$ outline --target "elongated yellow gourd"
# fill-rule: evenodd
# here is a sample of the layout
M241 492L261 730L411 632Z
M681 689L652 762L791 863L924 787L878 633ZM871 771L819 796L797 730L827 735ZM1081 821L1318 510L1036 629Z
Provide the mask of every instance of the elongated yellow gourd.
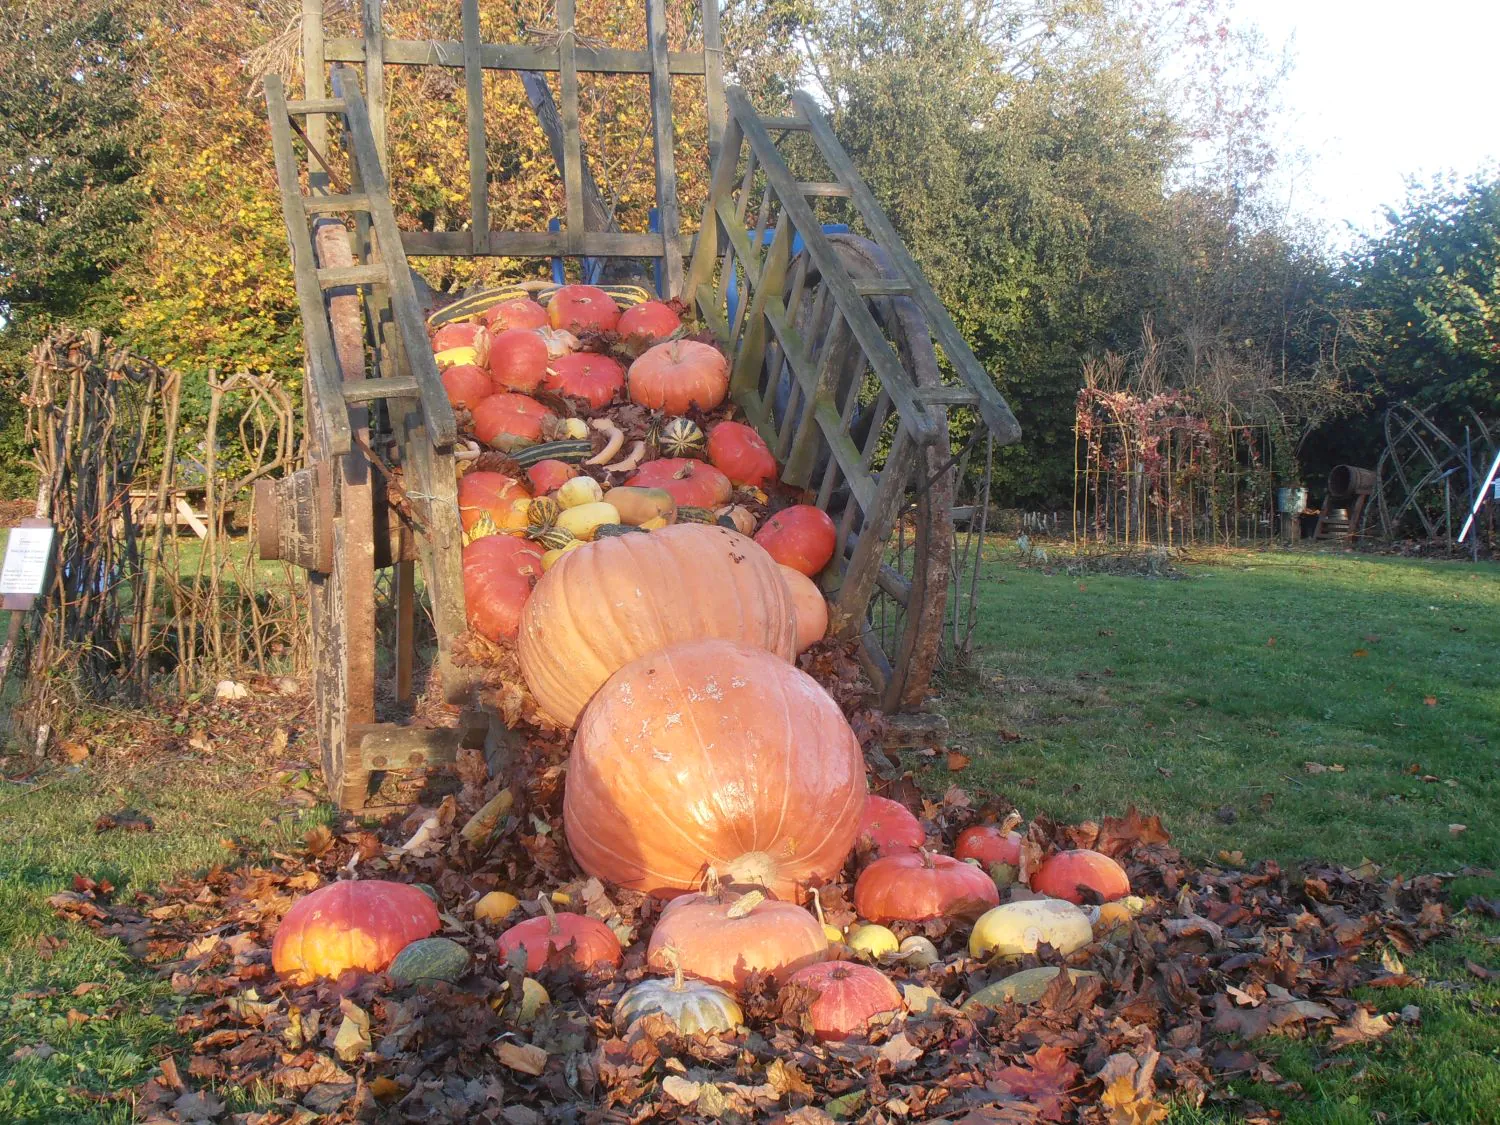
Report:
M620 514L613 505L606 502L594 502L564 509L558 516L557 526L573 534L576 540L587 540L592 538L595 529L604 524L615 524L621 522Z

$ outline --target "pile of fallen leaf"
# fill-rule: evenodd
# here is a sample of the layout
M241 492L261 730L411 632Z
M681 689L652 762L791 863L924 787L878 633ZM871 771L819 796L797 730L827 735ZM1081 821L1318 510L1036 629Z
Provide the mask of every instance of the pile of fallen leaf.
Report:
M611 1019L623 989L644 976L643 955L660 904L578 876L566 853L561 826L563 743L537 739L504 777L490 777L479 754L465 753L456 768L457 791L382 831L314 829L301 852L127 896L85 875L51 901L56 910L118 939L184 999L177 1026L187 1046L161 1058L160 1073L131 1095L143 1120L275 1124L313 1120L539 1122L684 1120L1098 1122L1138 1125L1164 1120L1168 1101L1231 1098L1222 1080L1243 1075L1288 1086L1256 1052L1267 1036L1329 1034L1334 1048L1375 1038L1421 1013L1375 1014L1349 998L1353 988L1407 985L1400 957L1447 931L1440 876L1387 880L1374 868L1313 867L1297 873L1231 856L1199 869L1186 865L1157 818L1137 814L1069 827L1033 820L1025 854L1087 846L1119 858L1150 906L1137 920L1066 959L1099 977L1058 976L1040 1001L987 1010L964 1004L978 989L1020 969L1060 961L1047 950L1018 962L986 964L968 957L966 925L944 921L894 927L900 936L919 931L936 942L945 960L923 971L898 963L882 966L903 991L909 1009L859 1043L822 1045L803 1029L806 990L755 978L742 999L748 1027L734 1035L681 1038L653 1016L622 1032ZM377 877L425 884L439 901L446 935L464 944L474 960L459 982L397 986L387 976L347 973L341 980L297 988L275 977L269 960L274 928L298 896L336 878ZM538 973L552 1000L529 1022L520 1017L521 976L496 956L498 926L474 920L473 902L493 888L510 890L535 915L538 896L605 919L628 947L622 968L583 975L557 968ZM941 801L921 800L919 812L933 838L950 845L963 826L1004 814L953 787ZM821 893L830 923L852 922L847 883ZM249 1091L261 1109L232 1114L224 1101L232 1090Z

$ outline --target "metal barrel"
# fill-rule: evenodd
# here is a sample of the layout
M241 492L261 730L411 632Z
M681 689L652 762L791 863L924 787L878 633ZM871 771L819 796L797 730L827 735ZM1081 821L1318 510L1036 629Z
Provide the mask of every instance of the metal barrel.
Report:
M1347 497L1368 493L1374 488L1375 474L1373 470L1347 465L1341 465L1335 467L1330 473L1328 481L1328 490L1331 495L1339 497Z

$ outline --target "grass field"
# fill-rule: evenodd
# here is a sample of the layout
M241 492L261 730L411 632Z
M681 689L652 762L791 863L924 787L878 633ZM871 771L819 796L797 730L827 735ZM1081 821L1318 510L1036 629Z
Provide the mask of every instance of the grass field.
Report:
M1074 820L1120 812L1129 801L1161 815L1187 854L1207 858L1223 848L1290 862L1312 855L1352 863L1365 857L1407 873L1500 863L1500 568L1301 553L1225 554L1188 567L1182 580L1043 573L1001 547L983 582L984 619L973 669L948 684L942 703L974 763L960 774L929 773L932 784L1004 792L1024 808ZM265 773L263 729L224 736L210 751L157 761L144 772L112 757L126 748L101 745L85 769L52 776L46 787L0 786L0 1121L130 1121L129 1104L99 1097L143 1080L176 1037L171 1021L178 1002L166 985L138 972L117 945L54 919L44 900L81 872L130 889L293 840L329 814ZM1331 1057L1314 1041L1279 1046L1274 1065L1299 1090L1246 1087L1242 1092L1300 1122L1456 1123L1500 1121L1500 985L1473 977L1464 961L1500 970L1499 930L1461 918L1463 938L1406 960L1426 987L1368 995L1384 1011L1420 1004L1423 1026ZM95 817L131 805L155 817L155 832L94 834ZM1224 1112L1181 1108L1172 1120L1190 1125L1233 1120ZM1455 898L1500 890L1495 879L1458 880ZM16 757L0 760L8 777L27 767ZM307 755L290 720L292 757Z

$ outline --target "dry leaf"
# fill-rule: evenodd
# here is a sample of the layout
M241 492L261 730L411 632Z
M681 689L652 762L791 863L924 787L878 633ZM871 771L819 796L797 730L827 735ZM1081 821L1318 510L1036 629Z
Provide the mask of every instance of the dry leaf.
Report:
M1423 702L1427 706L1435 706L1439 703L1437 697L1432 695L1424 696Z
M78 764L86 760L89 756L91 751L88 745L84 743L62 740L58 742L58 747L66 758L72 764Z
M508 814L514 803L514 796L511 789L503 789L481 807L462 827L460 835L465 842L473 846L480 846L488 840L502 819Z
M702 1089L702 1084L686 1080L676 1075L670 1075L662 1081L662 1090L671 1099L681 1105L690 1105L697 1101Z
M1353 658L1358 659L1367 657L1369 654L1368 649L1360 648L1354 650L1351 654Z
M326 825L317 825L307 831L304 837L304 843L308 854L314 857L319 857L325 854L333 845L334 837L330 828Z
M971 759L969 756L954 750L947 751L947 767L950 772L958 772L968 767L971 763Z
M334 1038L333 1047L338 1057L345 1062L356 1062L373 1046L370 1031L370 1018L367 1012L349 999L345 998L340 1001L340 1008L344 1018Z
M1120 1073L1110 1081L1100 1099L1100 1105L1108 1112L1107 1125L1157 1125L1165 1120L1169 1111L1167 1106L1156 1101L1149 1092L1141 1093L1130 1076Z
M495 1043L494 1052L499 1062L510 1069L537 1077L543 1073L548 1059L548 1052L541 1047L531 1044L523 1044L507 1040Z
M1332 1031L1330 1043L1334 1051L1350 1045L1367 1042L1379 1038L1388 1032L1394 1024L1396 1016L1388 1014L1372 1015L1361 1006L1355 1008L1348 1021Z
M267 758L279 758L286 751L289 740L288 732L283 728L277 728L273 733L268 741L264 753Z

